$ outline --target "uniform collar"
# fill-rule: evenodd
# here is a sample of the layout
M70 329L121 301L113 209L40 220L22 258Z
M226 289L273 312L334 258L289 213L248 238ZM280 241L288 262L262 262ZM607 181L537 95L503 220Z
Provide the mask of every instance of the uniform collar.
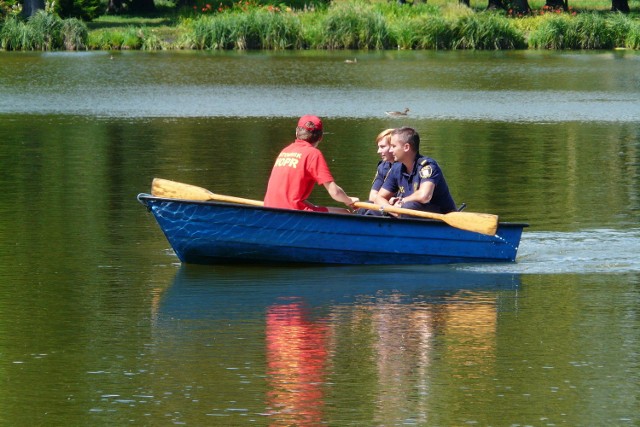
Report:
M413 175L417 172L417 168L419 160L423 157L420 153L417 153L415 158L414 159L413 167L411 173L408 172L406 167L403 163L402 166L402 173L408 175Z

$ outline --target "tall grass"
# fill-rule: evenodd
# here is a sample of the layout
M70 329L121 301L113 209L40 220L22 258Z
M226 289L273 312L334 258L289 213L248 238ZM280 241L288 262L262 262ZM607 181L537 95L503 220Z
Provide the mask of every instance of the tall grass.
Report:
M181 37L178 45L184 48L207 49L235 49L239 50L252 49L265 49L278 50L304 47L301 25L298 15L276 12L261 8L257 8L244 13L230 11L215 15L210 15L190 20L185 20L181 25Z
M88 30L86 25L81 21L75 18L71 18L69 19L63 20L61 31L61 33L64 49L69 50L78 50L86 48L86 42L88 38Z
M413 17L406 19L399 17L395 20L391 31L398 48L406 49L513 49L526 47L524 33L509 19L501 15L489 12L483 13L475 13L468 8L460 6L450 6L441 10L441 14L432 14Z
M7 17L0 28L0 48L7 50L56 50L60 49L75 50L84 48L88 33L87 25L76 19L63 20L55 14L39 11L25 22L15 16Z
M33 49L38 50L52 50L53 48L62 46L62 37L61 35L62 21L57 15L46 13L43 11L38 11L36 14L29 18L28 23L31 44Z
M529 39L529 46L533 48L556 49L610 49L616 47L624 47L639 48L633 40L637 36L640 25L637 20L621 14L604 14L592 12L580 14L574 17L566 15L554 15L550 14L539 18L538 25L532 29Z
M452 49L467 49L490 50L511 49L522 48L526 46L523 35L509 20L490 12L480 14L476 14L464 17L456 21L453 25L453 38Z
M620 13L616 13L607 16L606 23L610 30L613 42L615 47L624 47L632 49L640 49L640 20L631 18L630 16Z
M638 20L619 14L586 13L573 16L566 14L553 14L515 19L495 12L475 12L466 7L452 6L442 8L424 7L417 13L421 6L403 8L385 3L341 2L323 10L308 12L290 12L274 13L258 8L240 13L234 10L183 21L180 47L191 49L291 49L304 48L327 49L467 49L486 50L534 48L555 49L605 49L622 46L638 47Z
M308 40L312 47L328 49L383 49L393 46L385 16L368 4L357 2L359 3L343 3L329 9L325 15L319 20L322 30L320 39Z
M166 47L164 42L154 33L149 29L145 27L138 27L130 26L123 29L104 29L90 33L88 38L87 45L89 49L100 50L160 50Z
M267 49L272 50L295 49L503 49L609 49L619 47L640 49L640 21L636 13L627 15L601 11L572 14L562 13L544 13L516 18L509 17L502 13L475 10L455 3L400 5L395 2L367 2L362 0L332 1L328 7L294 10L277 6L240 3L230 8L208 9L206 13L181 19L176 26L148 22L149 28L140 20L141 25L128 25L126 19L110 25L93 24L95 29L89 32L85 24L78 20L62 20L57 15L41 11L26 22L12 15L0 22L0 48L7 50L102 49L141 49L148 50L171 49Z
M408 19L398 20L391 26L391 33L394 41L398 49L432 49L436 50L441 49L450 49L453 43L454 35L452 27L448 21L442 17L433 15L427 15Z
M255 16L255 23L260 40L260 47L263 49L269 49L280 50L292 48L299 48L303 47L304 43L302 36L301 25L298 16L293 14L271 13L262 11Z
M629 30L625 38L625 42L622 47L639 50L640 48L640 22L635 21L629 26Z
M29 38L28 31L26 25L16 17L11 16L6 18L0 29L0 47L4 50L22 50L20 49L28 50L27 46Z

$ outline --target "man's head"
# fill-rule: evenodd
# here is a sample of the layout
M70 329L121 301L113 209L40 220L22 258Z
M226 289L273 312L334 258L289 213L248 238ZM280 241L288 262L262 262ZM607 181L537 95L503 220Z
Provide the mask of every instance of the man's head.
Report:
M321 120L319 117L312 115L305 115L300 118L298 122L296 129L296 138L302 140L312 143L312 144L318 142L322 139L323 135L323 125Z
M394 130L391 134L390 150L396 161L402 161L408 157L406 156L411 156L411 160L419 152L420 138L416 130L410 127L402 127Z

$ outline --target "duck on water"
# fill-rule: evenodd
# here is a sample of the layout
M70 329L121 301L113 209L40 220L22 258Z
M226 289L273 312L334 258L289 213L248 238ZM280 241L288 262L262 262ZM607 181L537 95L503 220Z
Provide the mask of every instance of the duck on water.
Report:
M386 111L385 114L389 116L394 117L407 116L410 110L409 108L405 108L404 111L400 112L401 111Z

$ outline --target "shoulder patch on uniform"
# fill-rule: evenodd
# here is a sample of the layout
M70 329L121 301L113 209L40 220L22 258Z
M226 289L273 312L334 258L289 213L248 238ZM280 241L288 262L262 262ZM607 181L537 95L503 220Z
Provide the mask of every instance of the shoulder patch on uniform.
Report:
M419 174L422 179L430 178L432 176L433 172L432 168L430 165L426 165L421 168Z
M427 165L427 160L425 159L423 159L420 163L423 167L426 163Z

